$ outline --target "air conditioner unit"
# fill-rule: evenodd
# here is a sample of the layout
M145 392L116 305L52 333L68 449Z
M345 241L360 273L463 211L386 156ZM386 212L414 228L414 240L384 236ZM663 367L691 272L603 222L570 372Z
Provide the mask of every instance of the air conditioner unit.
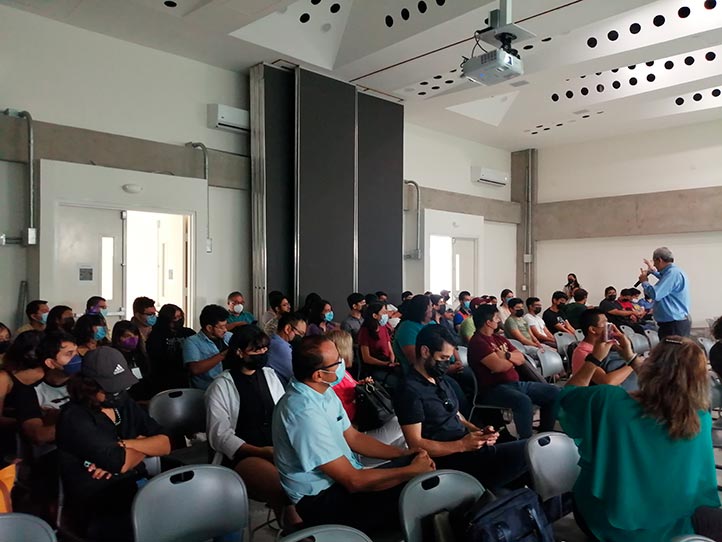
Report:
M471 166L471 176L472 182L486 184L499 187L504 187L508 184L510 175L509 173L505 172L477 166Z
M220 104L207 104L208 127L237 133L248 132L250 129L250 116L248 111Z

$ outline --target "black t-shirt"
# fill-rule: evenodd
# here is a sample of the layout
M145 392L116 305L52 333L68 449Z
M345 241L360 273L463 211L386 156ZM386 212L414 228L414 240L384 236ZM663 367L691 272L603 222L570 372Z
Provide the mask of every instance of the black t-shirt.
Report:
M142 435L148 437L164 433L160 425L132 400L128 399L118 410L120 421L118 426L103 413L72 402L68 403L62 407L56 431L56 443L59 449L60 469L66 494L78 502L98 504L103 503L123 503L134 495L136 490L135 479L146 474L142 463L133 471L123 474L116 474L109 480L94 480L88 471L85 462L91 463L111 473L120 473L125 460L125 449L118 445L119 440L131 439Z
M13 387L5 399L4 408L4 415L13 417L17 420L18 424L31 419L42 418L42 410L38 401L34 386L25 384L19 381L14 375L10 374L10 377L13 383Z
M711 366L714 371L722 378L722 342L716 342L712 347L710 351L709 357Z
M562 312L555 312L550 309L544 311L542 317L546 326L552 334L553 334L559 331L556 327L557 324L564 324L565 318Z
M459 440L467 434L467 429L462 424L458 416L458 400L453 390L446 381L446 377L436 378L437 384L433 384L415 370L412 369L402 383L394 396L394 407L400 426L422 423L422 437L426 439L445 442Z
M605 299L601 301L599 305L599 309L603 311L607 316L608 321L609 321L617 326L626 325L630 325L631 321L629 317L608 314L610 310L624 310L620 303L617 300L611 301L605 298Z
M148 354L150 367L150 378L154 385L156 390L161 391L177 388L185 388L189 386L187 370L183 362L182 348L186 338L196 334L194 330L184 327L175 332L155 326L146 341L146 349Z
M271 427L273 412L275 405L263 370L257 370L251 375L246 375L239 369L232 369L230 372L240 397L239 411L235 431L236 435L255 447L273 446Z

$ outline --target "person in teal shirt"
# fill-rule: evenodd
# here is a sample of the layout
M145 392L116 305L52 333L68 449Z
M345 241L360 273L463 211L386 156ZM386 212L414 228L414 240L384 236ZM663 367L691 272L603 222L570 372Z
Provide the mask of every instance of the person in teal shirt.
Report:
M253 323L256 320L253 314L245 309L245 300L243 295L241 292L235 291L228 295L227 301L228 309L227 327L228 331L233 331L235 328Z
M609 352L613 342L599 343L561 393L559 419L565 432L576 441L579 450L581 471L574 487L575 516L581 528L596 539L605 542L667 542L677 536L698 534L722 541L722 511L718 494L711 435L711 417L709 413L709 384L704 351L692 341L675 335L663 340L644 363L638 357L629 361L639 378L639 391L629 393L617 386L603 385L588 387L596 368Z

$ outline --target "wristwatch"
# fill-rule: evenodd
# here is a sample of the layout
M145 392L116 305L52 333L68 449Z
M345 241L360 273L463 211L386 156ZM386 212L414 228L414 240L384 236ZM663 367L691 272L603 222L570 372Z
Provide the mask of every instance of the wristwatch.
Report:
M506 350L505 355L506 360L510 360L511 358L511 352L507 351Z
M585 359L585 361L590 362L597 366L597 367L601 367L602 363L601 361L595 358L592 354L588 354Z

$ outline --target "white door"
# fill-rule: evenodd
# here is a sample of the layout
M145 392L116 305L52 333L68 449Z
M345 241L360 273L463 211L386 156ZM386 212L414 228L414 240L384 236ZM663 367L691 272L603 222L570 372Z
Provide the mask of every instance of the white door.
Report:
M476 296L480 295L476 285L477 271L477 240L468 238L452 238L452 272L453 282L452 295L457 298L460 291L469 291Z
M63 304L72 307L77 314L84 313L87 299L96 295L106 298L109 311L107 320L110 327L125 316L123 303L124 273L124 219L126 211L72 206L60 204L57 216L56 255L57 266L54 283L54 290L48 294L51 305Z

